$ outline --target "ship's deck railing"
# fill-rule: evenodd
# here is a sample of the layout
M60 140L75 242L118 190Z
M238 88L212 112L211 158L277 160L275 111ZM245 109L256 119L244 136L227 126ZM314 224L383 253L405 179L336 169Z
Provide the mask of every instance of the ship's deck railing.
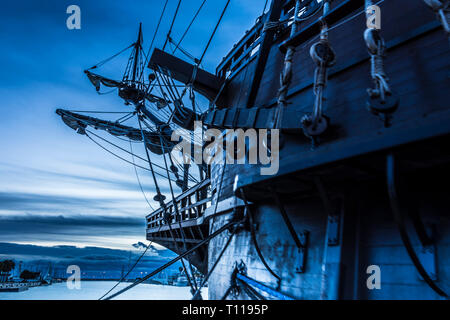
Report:
M216 69L216 74L221 78L226 79L224 78L230 79L236 74L255 57L259 50L261 42L261 35L263 31L265 22L269 18L267 13L259 17L251 29L246 31L245 35L234 45L232 49L223 59ZM280 21L286 19L293 15L295 4L295 0L284 0L283 11Z
M178 215L173 201L168 202L164 209L163 206L146 217L147 225L147 233L154 233L164 231L169 228L168 224L164 219L165 212L171 216L169 221L173 228L178 228L179 222L183 224L190 221L194 222L203 216L205 211L210 204L211 199L210 188L210 180L206 179L175 198L175 204L178 210Z
M261 39L261 33L264 25L262 16L253 27L248 31L246 33L243 38L239 41L222 61L217 68L216 73L220 78L231 78L235 74L253 58L259 50Z

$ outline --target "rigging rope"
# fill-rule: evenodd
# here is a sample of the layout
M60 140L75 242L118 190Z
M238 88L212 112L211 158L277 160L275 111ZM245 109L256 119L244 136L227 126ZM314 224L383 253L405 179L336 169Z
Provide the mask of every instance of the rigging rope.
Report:
M243 190L241 188L241 196L244 202L245 206L245 210L247 211L249 219L251 235L256 251L261 261L265 267L267 271L273 275L277 280L277 288L279 289L281 285L281 277L274 272L272 268L271 269L263 255L258 243L256 236L253 213L250 209L248 202L246 198Z
M139 165L135 164L120 156L114 153L106 148L96 141L86 133L86 135L90 140L103 149L112 155L125 162L129 164L147 171L151 171L149 169ZM162 174L158 172L155 172L155 174L164 178L166 177ZM90 132L91 134L93 133L91 132Z
M165 204L164 201L165 197L162 195L155 175L155 171L153 169L153 164L151 161L149 153L146 147L145 150L148 162L155 186L156 191L157 195L154 198L154 200L159 202L161 207L165 208ZM143 115L139 115L138 118L139 127L140 129L142 138L145 146L147 142L142 126L141 121L141 116ZM169 180L170 182L170 178L169 176Z
M263 32L274 29L278 29L280 28L287 23L296 21L297 23L308 20L309 19L313 16L317 14L323 7L324 2L322 0L320 4L313 12L306 14L302 13L301 15L300 11L299 11L296 16L294 12L294 16L284 20L276 21L268 21L264 23Z
M200 298L201 298L201 290L207 282L209 278L214 271L216 267L220 261L222 257L232 240L237 231L237 228L234 228L227 241L225 245L222 249L211 268L210 269L197 290L193 296L192 300L196 300ZM214 225L214 223L211 224Z
M152 272L141 279L136 281L127 287L105 298L105 300L110 300L115 297L131 289L141 283L152 277L162 271L166 269L186 256L192 253L196 250L202 246L206 244L223 232L233 226L240 223L240 221L235 221L226 224L210 235L206 238L195 245L187 251L179 255L175 258L170 261Z
M163 52L164 51L171 35L172 30L180 7L182 0L179 0L176 8L174 16L172 21L168 32L166 38L165 42L162 48Z
M176 45L175 50L174 48L173 53L174 55L179 47L180 47L181 52L182 51L180 46L182 41L183 41L189 30L193 24L203 7L207 0L203 0L200 6L197 10L193 18L185 31L180 39Z
M136 166L134 166L134 169L137 181L139 185L141 191L143 195L145 200L149 206L152 211L156 211L150 203L145 193L139 177L138 172ZM135 159L134 158L132 145L131 140L129 140L130 146L130 151L132 155L132 160L133 164L135 163Z
M268 0L265 0L265 2L263 10L261 16L264 15L265 12L268 4Z
M132 271L137 265L140 261L145 255L148 250L151 246L153 242L151 240L150 242L147 246L144 251L141 255L135 262L133 265L123 277L108 291L97 300L101 300L116 288L119 284L123 282L126 278ZM161 225L160 228L161 230Z
M134 46L134 43L133 43L116 54L104 60L103 60L92 67L86 70L92 70L102 66L103 65L121 54L133 46Z
M122 123L132 118L135 114L134 110L133 112L131 112L123 116L115 121L117 123Z
M234 234L237 230L233 230L233 234L230 237L227 243L216 261L207 276L193 296L193 300L199 298L200 293L201 295L201 290L203 286L204 286L218 263L230 242ZM222 171L218 190L217 191L217 198L215 202L215 206L214 211L211 217L215 217L217 213L219 199L222 188L224 177L226 165L226 160L225 162Z
M219 26L226 11L231 0L227 0L226 4L215 27L211 36L201 56L197 65L200 65L212 41Z
M449 23L450 19L450 0L424 0L427 5L435 12L438 18L441 23L443 28L446 33L450 41L450 27Z
M186 252L187 246L184 231L181 224L181 215L178 208L178 204L174 193L172 184L170 180L168 164L166 158L165 153L163 153L163 157L169 182L169 186L172 198L172 204L175 209L175 213L179 223L180 232L182 237L183 243L183 247ZM197 285L194 275L193 278L193 282L191 282L190 277L184 264L183 260L181 260L183 264L184 270L190 286L191 286L192 294L197 290ZM178 251L179 249L178 244L173 234L171 222L168 218L166 221L168 223L173 240ZM190 261L188 260L189 267L192 275L194 274ZM161 146L165 147L165 146L160 135ZM166 212L165 215L166 217Z
M86 132L88 132L99 139L121 150L147 163L148 161L145 159L135 154L131 153L127 150L105 139L100 136L89 130L86 130ZM165 168L159 165L154 163L153 165L158 168L164 170L165 170ZM136 165L137 167L144 168L139 166L140 165ZM162 174L157 173L158 175L163 176ZM143 169L145 169L148 171L147 167ZM154 144L153 144L153 145L157 146ZM152 143L147 143L150 144Z
M292 77L292 64L293 56L295 52L295 46L288 46L286 54L284 60L284 67L281 75L280 76L280 87L278 93L278 106L273 119L272 128L281 129L282 125L283 112L285 107L287 107L287 97L288 89L290 85ZM296 0L294 14L294 18L293 22L291 26L291 30L290 35L293 36L297 31L298 23L297 18L300 8L301 0Z
M103 114L128 114L131 112L117 112L101 111L83 111L71 110L67 110L67 111L75 113L86 113Z
M337 28L349 22L362 14L363 14L367 11L363 10L362 10L337 24L333 26L328 28L328 32ZM320 37L320 33L319 35L314 36L306 42L305 41L304 46L306 46L310 43L314 41L319 37ZM276 124L278 120L277 119L281 117L279 115L274 118L275 119L271 127L276 128L275 124ZM283 96L287 98L288 92L282 92L284 91L281 92L282 96L282 102L284 101ZM381 0L377 2L376 1L375 5L379 5L385 1L386 0ZM293 19L288 19L284 21L281 22L285 23L290 21ZM281 88L285 89L284 86L284 82ZM272 27L271 26L269 21L269 23L268 28ZM302 21L302 19L298 19L298 21ZM279 111L275 112L279 114ZM321 7L319 7L319 11ZM280 106L277 107L280 108ZM274 22L277 23L279 22ZM283 73L282 76L283 78Z
M159 18L159 20L154 34L150 45L148 51L144 65L147 65L148 59L150 56L151 50L153 47L154 42L158 33L160 26L162 20L168 3L168 0L166 0ZM140 77L141 80L142 78L144 73L142 73Z
M311 57L316 64L314 80L314 90L315 100L312 115L305 115L301 121L303 129L305 135L311 139L314 145L317 138L327 130L329 121L327 117L323 115L323 111L324 91L326 87L328 79L328 69L336 63L336 55L329 42L328 37L329 29L324 17L328 14L330 5L330 0L324 0L323 9L323 14L321 19L322 27L321 26L320 40L311 47L310 52Z
M179 46L178 48L184 55L190 59L195 63L198 61L196 58L185 49L183 47ZM175 51L172 45L175 44L176 44L172 38L170 38L169 41L170 44L173 52Z
M390 125L391 114L398 108L398 100L393 95L388 82L389 80L384 69L384 58L386 49L384 40L380 34L379 30L371 28L367 28L364 33L364 37L371 59L371 77L374 83L374 89L370 88L367 91L369 98L367 105L370 111L376 115L380 115L384 121L386 128ZM366 0L365 4L367 12L366 12L368 19L371 13L367 11L373 4L371 0Z
M161 207L164 209L164 219L169 226L169 230L172 237L174 241L175 247L179 250L178 244L175 238L171 224L168 216L168 212L166 210L166 206L164 202L165 196L162 195L156 179L150 158L149 154L146 148L146 153L152 174L157 194L154 198L154 200L159 202ZM178 217L178 209L171 182L164 151L165 151L165 145L162 141L161 135L160 137L161 145L163 149L164 162L165 162L167 177L169 184L173 200L173 206L174 206ZM195 278L194 279L194 285L191 281L185 265L183 260L181 259L182 264L188 281L193 293L195 291L194 286L196 287ZM140 117L138 117L139 124L142 136L145 144L145 136L143 132L141 121ZM183 240L185 247L186 251L186 244L183 231L180 223L180 229L182 233ZM189 261L189 265L191 266L191 271L193 275L193 273L191 265Z

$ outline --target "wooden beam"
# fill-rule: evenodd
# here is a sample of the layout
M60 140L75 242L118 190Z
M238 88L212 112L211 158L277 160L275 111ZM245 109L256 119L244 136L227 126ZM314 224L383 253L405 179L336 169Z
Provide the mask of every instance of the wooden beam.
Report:
M274 37L275 33L275 29L270 29L263 33L257 60L253 79L247 100L246 107L249 108L253 107L255 102L267 61L270 50L273 44ZM273 0L271 4L270 10L266 21L279 21L284 2L282 1Z
M169 76L178 81L188 85L192 80L195 66L172 55L159 49L155 49L148 65L149 68L154 70L159 71L159 66ZM196 76L193 83L194 90L203 95L211 101L215 99L222 85L223 80L216 76L202 69L198 68Z

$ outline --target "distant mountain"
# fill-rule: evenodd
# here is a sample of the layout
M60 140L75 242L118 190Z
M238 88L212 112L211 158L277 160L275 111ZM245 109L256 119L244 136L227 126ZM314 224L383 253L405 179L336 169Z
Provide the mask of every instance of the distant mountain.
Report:
M48 247L33 245L27 245L12 243L0 243L0 259L14 259L17 267L22 260L22 270L29 269L32 271L39 271L46 272L51 264L52 270L57 270L59 276L64 273L68 266L73 265L77 265L80 267L82 274L94 276L99 275L107 277L119 277L122 273L122 269L126 273L129 269L143 252L143 247L139 250L130 246L130 251L96 247L86 247L82 248L78 247L65 245ZM153 270L177 256L169 250L158 250L151 246L146 254L133 271L131 278L138 277L141 273L144 274ZM170 270L178 270L179 264L174 264Z

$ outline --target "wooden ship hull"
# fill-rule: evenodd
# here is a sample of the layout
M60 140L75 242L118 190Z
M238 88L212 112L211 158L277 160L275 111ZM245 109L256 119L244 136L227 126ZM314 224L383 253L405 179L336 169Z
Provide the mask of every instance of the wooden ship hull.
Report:
M251 279L295 299L440 299L444 297L433 285L445 293L450 291L450 225L448 204L450 167L450 151L447 144L450 140L450 50L448 38L435 14L424 1L389 0L381 3L381 33L386 45L384 61L392 92L399 101L397 109L390 116L389 125L367 109L367 89L373 87L371 75L371 59L363 36L366 28L364 1L333 0L327 17L329 42L336 54L336 64L329 68L323 112L329 119L329 127L313 145L302 129L302 118L313 111L315 65L310 56L310 48L318 39L321 23L317 17L301 22L296 33L290 34L289 24L275 31L265 30L266 21L281 20L291 17L295 1L273 1L271 8L235 46L218 67L216 74L219 83L212 91L220 89L220 80L227 79L216 105L203 119L210 128L273 128L271 124L277 109L280 85L280 76L283 72L286 51L293 47L292 76L287 93L288 105L284 110L280 128L282 141L278 174L271 176L260 175L260 166L232 164L213 166L208 194L217 195L205 197L213 202L198 210L191 196L185 197L181 206L180 229L174 224L181 245L182 232L193 245L230 221L250 210L254 220L235 232L226 250L222 253L232 232L228 231L211 240L207 249L197 250L190 260L206 275L212 268L208 283L209 299L251 299L256 296L244 290L228 290L238 267ZM147 239L156 241L174 249L169 236L164 242L155 213L147 217L148 224ZM380 273L380 285L370 286L370 277L375 269ZM260 294L268 298L263 289Z

